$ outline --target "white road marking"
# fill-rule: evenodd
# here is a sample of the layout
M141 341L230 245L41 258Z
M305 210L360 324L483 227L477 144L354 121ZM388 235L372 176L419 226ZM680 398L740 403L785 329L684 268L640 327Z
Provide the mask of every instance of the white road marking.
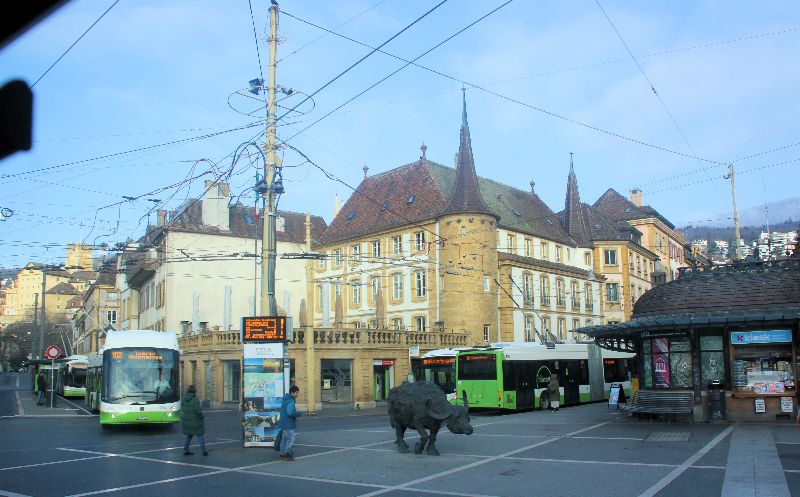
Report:
M733 430L736 425L731 425L719 434L696 453L640 495L639 497L653 497L673 481L677 478L697 461L727 437Z

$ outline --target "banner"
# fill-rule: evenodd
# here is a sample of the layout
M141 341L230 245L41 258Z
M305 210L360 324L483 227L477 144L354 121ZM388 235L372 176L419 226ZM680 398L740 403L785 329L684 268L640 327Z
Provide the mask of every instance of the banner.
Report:
M285 367L289 365L284 363L285 343L243 343L243 399L244 405L242 422L244 447L273 447L274 439L278 432L278 424L281 404L285 389L284 380Z
M669 356L669 338L656 338L651 341L652 347L651 351L652 355L653 385L657 388L669 388L671 385Z

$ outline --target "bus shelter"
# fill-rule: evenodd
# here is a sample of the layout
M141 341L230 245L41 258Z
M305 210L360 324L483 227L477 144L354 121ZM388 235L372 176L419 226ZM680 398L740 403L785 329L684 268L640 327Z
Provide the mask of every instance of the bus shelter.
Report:
M799 371L800 331L800 259L791 259L698 268L683 268L678 279L655 287L636 301L631 321L582 328L576 331L585 333L603 348L637 353L636 371L641 390L692 391L694 400L694 421L722 418L732 421L745 420L771 420L797 417L797 376Z

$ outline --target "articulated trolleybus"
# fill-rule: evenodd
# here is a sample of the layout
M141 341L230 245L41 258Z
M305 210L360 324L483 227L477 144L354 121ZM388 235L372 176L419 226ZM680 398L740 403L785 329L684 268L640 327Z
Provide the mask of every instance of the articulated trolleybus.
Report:
M557 344L553 348L531 343L498 343L491 347L458 352L457 358L457 398L466 392L470 407L514 410L539 408L548 409L551 403L546 389L553 373L558 375L561 395L560 401L562 406L604 400L608 400L610 385L620 384L629 398L631 394L631 371L634 354L610 351L591 343Z
M86 390L85 386L87 373L87 356L81 355L73 355L66 358L65 362L60 364L61 373L57 385L57 392L64 397L85 397Z
M93 411L99 412L100 422L103 427L118 424L142 424L175 423L180 421L179 349L176 334L169 332L130 330L116 330L107 332L105 344L99 353L88 357L88 368L86 402Z

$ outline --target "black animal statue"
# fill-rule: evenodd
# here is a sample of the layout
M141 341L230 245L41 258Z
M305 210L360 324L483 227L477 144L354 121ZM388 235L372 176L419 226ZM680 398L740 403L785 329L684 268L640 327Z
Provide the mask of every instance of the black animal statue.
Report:
M464 406L454 406L449 403L445 394L439 386L429 381L421 381L412 383L406 382L390 391L388 398L388 410L391 425L396 431L396 442L400 452L408 452L409 447L403 440L406 429L411 428L417 430L420 435L420 440L416 443L414 452L419 455L427 445L427 455L440 455L435 446L436 436L443 423L453 434L472 434L473 430L469 422L468 409L468 404L465 391L463 392Z

